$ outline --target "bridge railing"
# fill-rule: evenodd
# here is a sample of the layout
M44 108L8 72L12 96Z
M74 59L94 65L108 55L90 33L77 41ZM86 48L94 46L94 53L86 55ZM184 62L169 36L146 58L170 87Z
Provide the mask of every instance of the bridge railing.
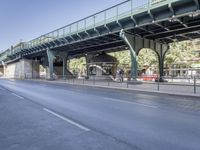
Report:
M69 37L75 34L77 34L81 32L87 32L87 30L95 28L102 25L106 25L109 23L117 21L123 18L129 17L140 12L144 12L150 9L164 5L176 1L180 1L178 0L128 0L119 4L109 8L90 16L63 27L41 36L26 43L24 47L24 49L28 49L44 44L49 43L56 40L65 40L64 37Z
M4 51L0 54L0 61L4 61L6 58L7 60L7 58L10 53L10 49L8 49Z

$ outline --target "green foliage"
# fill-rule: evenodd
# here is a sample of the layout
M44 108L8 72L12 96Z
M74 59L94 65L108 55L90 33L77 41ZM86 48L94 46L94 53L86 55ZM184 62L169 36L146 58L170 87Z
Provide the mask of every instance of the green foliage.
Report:
M165 59L165 64L168 64L169 66L173 64L183 63L184 62L190 65L191 61L190 60L198 55L198 54L193 52L195 48L194 43L194 42L189 41L185 41L183 42L175 42L171 44L170 45L170 49L167 53ZM143 69L144 65L146 65L150 67L156 67L158 70L158 57L156 53L153 50L149 49L142 49L137 57L138 65L138 69ZM118 67L126 69L130 68L131 64L131 59L129 50L124 50L126 51L122 51L109 53L109 55L116 57L119 62L119 63ZM84 57L79 58L81 59L74 59L70 60L70 69L71 71L76 70L76 71L81 70L81 71L85 69L85 66L86 62Z
M118 59L119 65L117 65L121 68L126 67L130 67L131 65L130 51L128 50L124 50L126 51L122 51L109 53L109 55L113 56Z
M78 71L83 71L85 68L86 62L85 57L80 57L82 58L75 58L70 60L70 67L69 67L71 72L75 71L73 70Z
M139 53L138 57L137 58L138 63L138 67L140 70L143 69L144 65L151 67L155 67L154 66L158 68L158 57L157 55L153 50L149 49L142 49Z
M171 65L174 64L178 64L185 63L189 64L191 63L190 60L195 57L196 57L197 53L194 53L194 47L195 47L193 42L189 41L184 41L182 42L175 42L170 44L170 48L165 57L165 64Z

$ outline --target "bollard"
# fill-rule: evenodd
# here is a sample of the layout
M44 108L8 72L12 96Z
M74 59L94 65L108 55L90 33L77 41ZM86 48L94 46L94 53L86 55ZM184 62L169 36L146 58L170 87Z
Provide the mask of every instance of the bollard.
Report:
M128 81L127 82L127 88L129 88Z
M95 77L93 75L93 85L95 85Z
M160 89L160 85L158 80L157 89L158 92Z
M194 94L196 94L196 78L194 76Z

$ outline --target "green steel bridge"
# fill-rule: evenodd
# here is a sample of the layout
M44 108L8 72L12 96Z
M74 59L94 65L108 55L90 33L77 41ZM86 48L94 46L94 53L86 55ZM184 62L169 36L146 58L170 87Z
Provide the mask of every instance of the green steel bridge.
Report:
M132 65L132 76L133 78L137 76L137 65L136 56L142 48L149 48L153 50L157 53L159 61L160 76L163 76L163 65L165 54L168 49L168 44L176 41L191 40L200 37L200 0L128 0L119 4L80 20L46 34L42 35L37 38L30 41L21 43L5 51L0 54L0 62L4 64L11 63L20 59L26 58L27 59L33 59L37 57L39 59L45 56L47 57L51 78L53 73L53 59L55 55L61 55L65 63L64 59L75 57L86 56L89 54L98 53L102 51L118 51L128 49L131 51Z

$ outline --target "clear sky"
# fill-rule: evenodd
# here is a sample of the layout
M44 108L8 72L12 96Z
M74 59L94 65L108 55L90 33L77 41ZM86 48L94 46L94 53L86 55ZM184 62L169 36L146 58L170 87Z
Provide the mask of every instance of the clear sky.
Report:
M93 14L107 8L124 1L125 0L0 0L0 51L8 49L12 45L14 45L21 41L28 41L46 33L83 18Z

